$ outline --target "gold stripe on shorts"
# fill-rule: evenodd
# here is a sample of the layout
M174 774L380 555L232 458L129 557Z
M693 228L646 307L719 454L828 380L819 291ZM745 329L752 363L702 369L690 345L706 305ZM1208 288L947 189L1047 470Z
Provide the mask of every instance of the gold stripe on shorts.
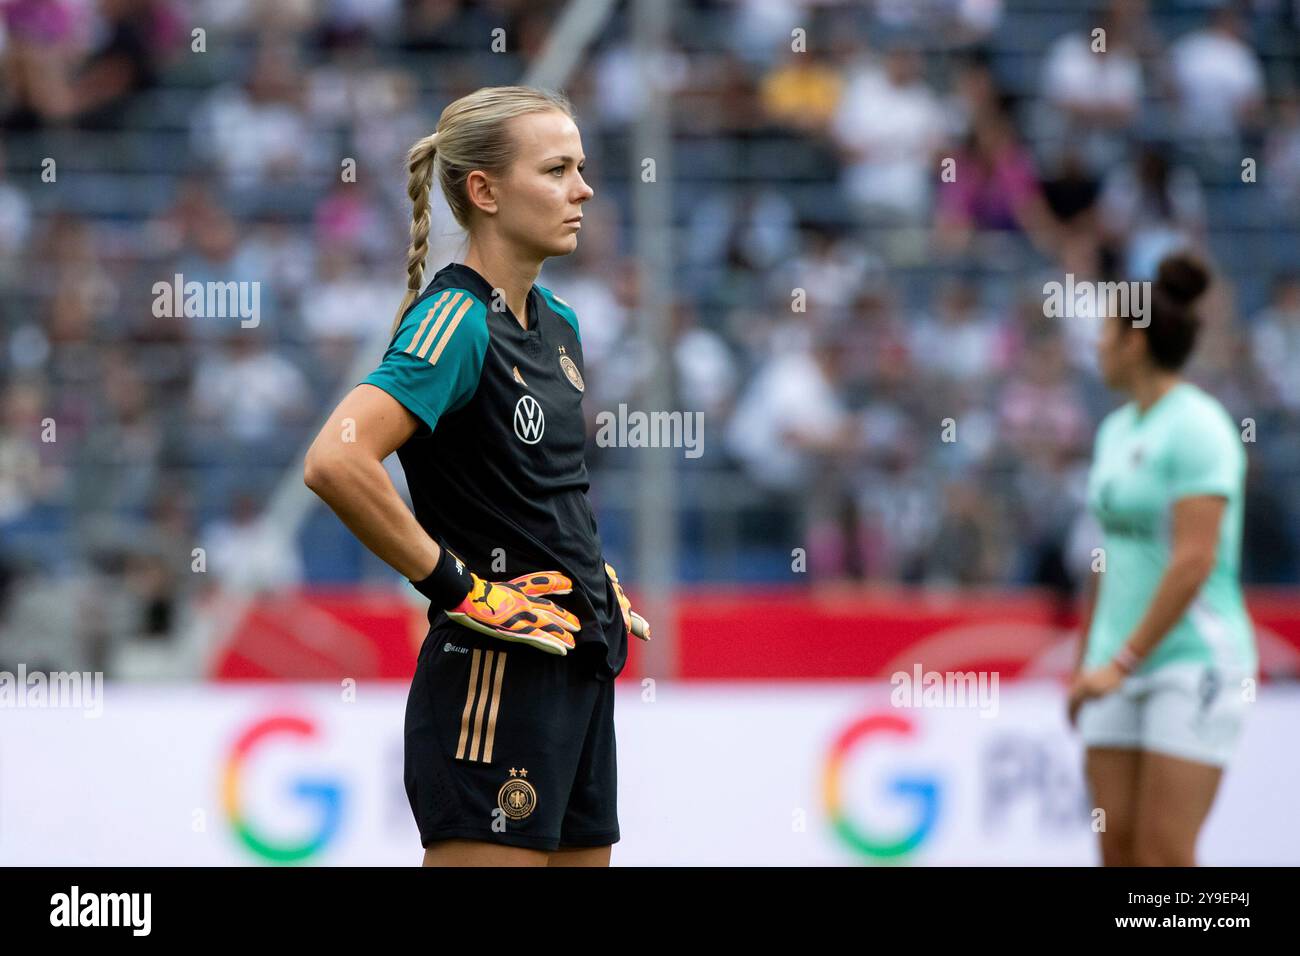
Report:
M485 746L483 758L484 762L491 762L492 753L499 706L501 699L501 690L507 654L503 651L498 651L498 660L492 692L492 702L490 707Z
M472 652L471 670L468 678L466 699L462 713L456 758L487 763L491 762L501 698L501 691L507 655L504 651L483 650L476 648Z
M466 700L462 715L456 758L461 760L465 755L465 750L469 729L469 718L472 711L478 674L480 665L481 649L475 648L472 652L471 672L469 677Z
M480 740L483 726L483 714L489 689L489 684L496 651L485 651L485 663L480 676L480 690L474 716L472 728L472 737L468 759L472 761L479 759Z

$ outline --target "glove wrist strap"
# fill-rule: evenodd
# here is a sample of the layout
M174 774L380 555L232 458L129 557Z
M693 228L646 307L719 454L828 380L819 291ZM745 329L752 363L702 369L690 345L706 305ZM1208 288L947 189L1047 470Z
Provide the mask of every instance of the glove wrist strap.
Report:
M433 606L444 610L453 608L462 602L472 589L471 575L467 568L453 556L447 548L441 547L440 557L432 572L420 581L410 581L413 587L428 598Z

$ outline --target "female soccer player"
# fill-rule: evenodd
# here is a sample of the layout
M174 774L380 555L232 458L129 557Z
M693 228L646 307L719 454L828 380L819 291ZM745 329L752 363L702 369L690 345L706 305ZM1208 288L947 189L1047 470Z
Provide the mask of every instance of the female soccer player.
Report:
M1099 344L1099 362L1105 384L1132 397L1100 423L1088 486L1089 506L1104 530L1104 560L1085 630L1085 643L1069 699L1069 717L1077 723L1086 748L1086 772L1096 807L1105 812L1100 841L1103 865L1194 866L1196 841L1239 733L1257 664L1254 636L1238 582L1246 456L1237 430L1221 403L1178 374L1194 347L1200 320L1193 305L1210 282L1207 271L1198 261L1180 253L1161 262L1143 321L1114 316L1105 323Z
M430 599L430 630L421 647L405 717L405 786L429 865L609 865L611 845L618 840L613 680L626 661L628 633L648 640L649 626L632 611L603 552L586 492L583 359L578 319L566 302L535 282L544 259L574 251L585 204L594 194L582 176L585 159L570 105L564 96L522 87L482 88L446 106L433 134L416 142L408 153L408 192L414 207L407 266L408 286L384 360L333 412L307 454L303 478L361 540ZM464 262L446 264L420 292L430 223L428 193L435 177L468 241ZM409 486L415 514L406 508L380 463L397 450Z

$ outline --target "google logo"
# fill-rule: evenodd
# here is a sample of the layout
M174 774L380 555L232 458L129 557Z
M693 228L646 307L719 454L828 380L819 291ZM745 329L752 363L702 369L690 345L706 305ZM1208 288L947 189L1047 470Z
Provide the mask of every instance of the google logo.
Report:
M275 737L291 736L303 740L314 740L319 736L314 722L292 715L275 715L259 721L243 733L235 743L227 760L223 780L223 807L240 841L259 856L276 863L291 863L301 861L320 851L338 831L343 812L343 786L335 779L299 778L290 785L290 792L301 801L318 806L320 819L314 835L299 843L277 843L258 830L245 814L240 797L240 781L244 763L254 751Z
M842 791L841 780L849 754L868 739L884 734L912 737L915 730L911 722L895 714L874 714L861 719L847 727L834 742L827 759L823 777L824 804L833 828L839 837L856 850L870 857L889 859L902 857L921 844L936 822L939 813L941 788L936 780L927 776L898 776L893 778L885 789L916 807L917 822L905 835L892 839L866 831L852 821L847 813Z

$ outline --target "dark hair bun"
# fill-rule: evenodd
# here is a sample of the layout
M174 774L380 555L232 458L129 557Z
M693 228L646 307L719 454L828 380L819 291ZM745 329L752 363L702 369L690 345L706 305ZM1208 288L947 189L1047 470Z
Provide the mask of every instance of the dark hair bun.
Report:
M1166 257L1160 262L1155 285L1175 302L1185 305L1191 305L1206 289L1211 281L1208 269L1197 259L1185 253L1176 253Z

